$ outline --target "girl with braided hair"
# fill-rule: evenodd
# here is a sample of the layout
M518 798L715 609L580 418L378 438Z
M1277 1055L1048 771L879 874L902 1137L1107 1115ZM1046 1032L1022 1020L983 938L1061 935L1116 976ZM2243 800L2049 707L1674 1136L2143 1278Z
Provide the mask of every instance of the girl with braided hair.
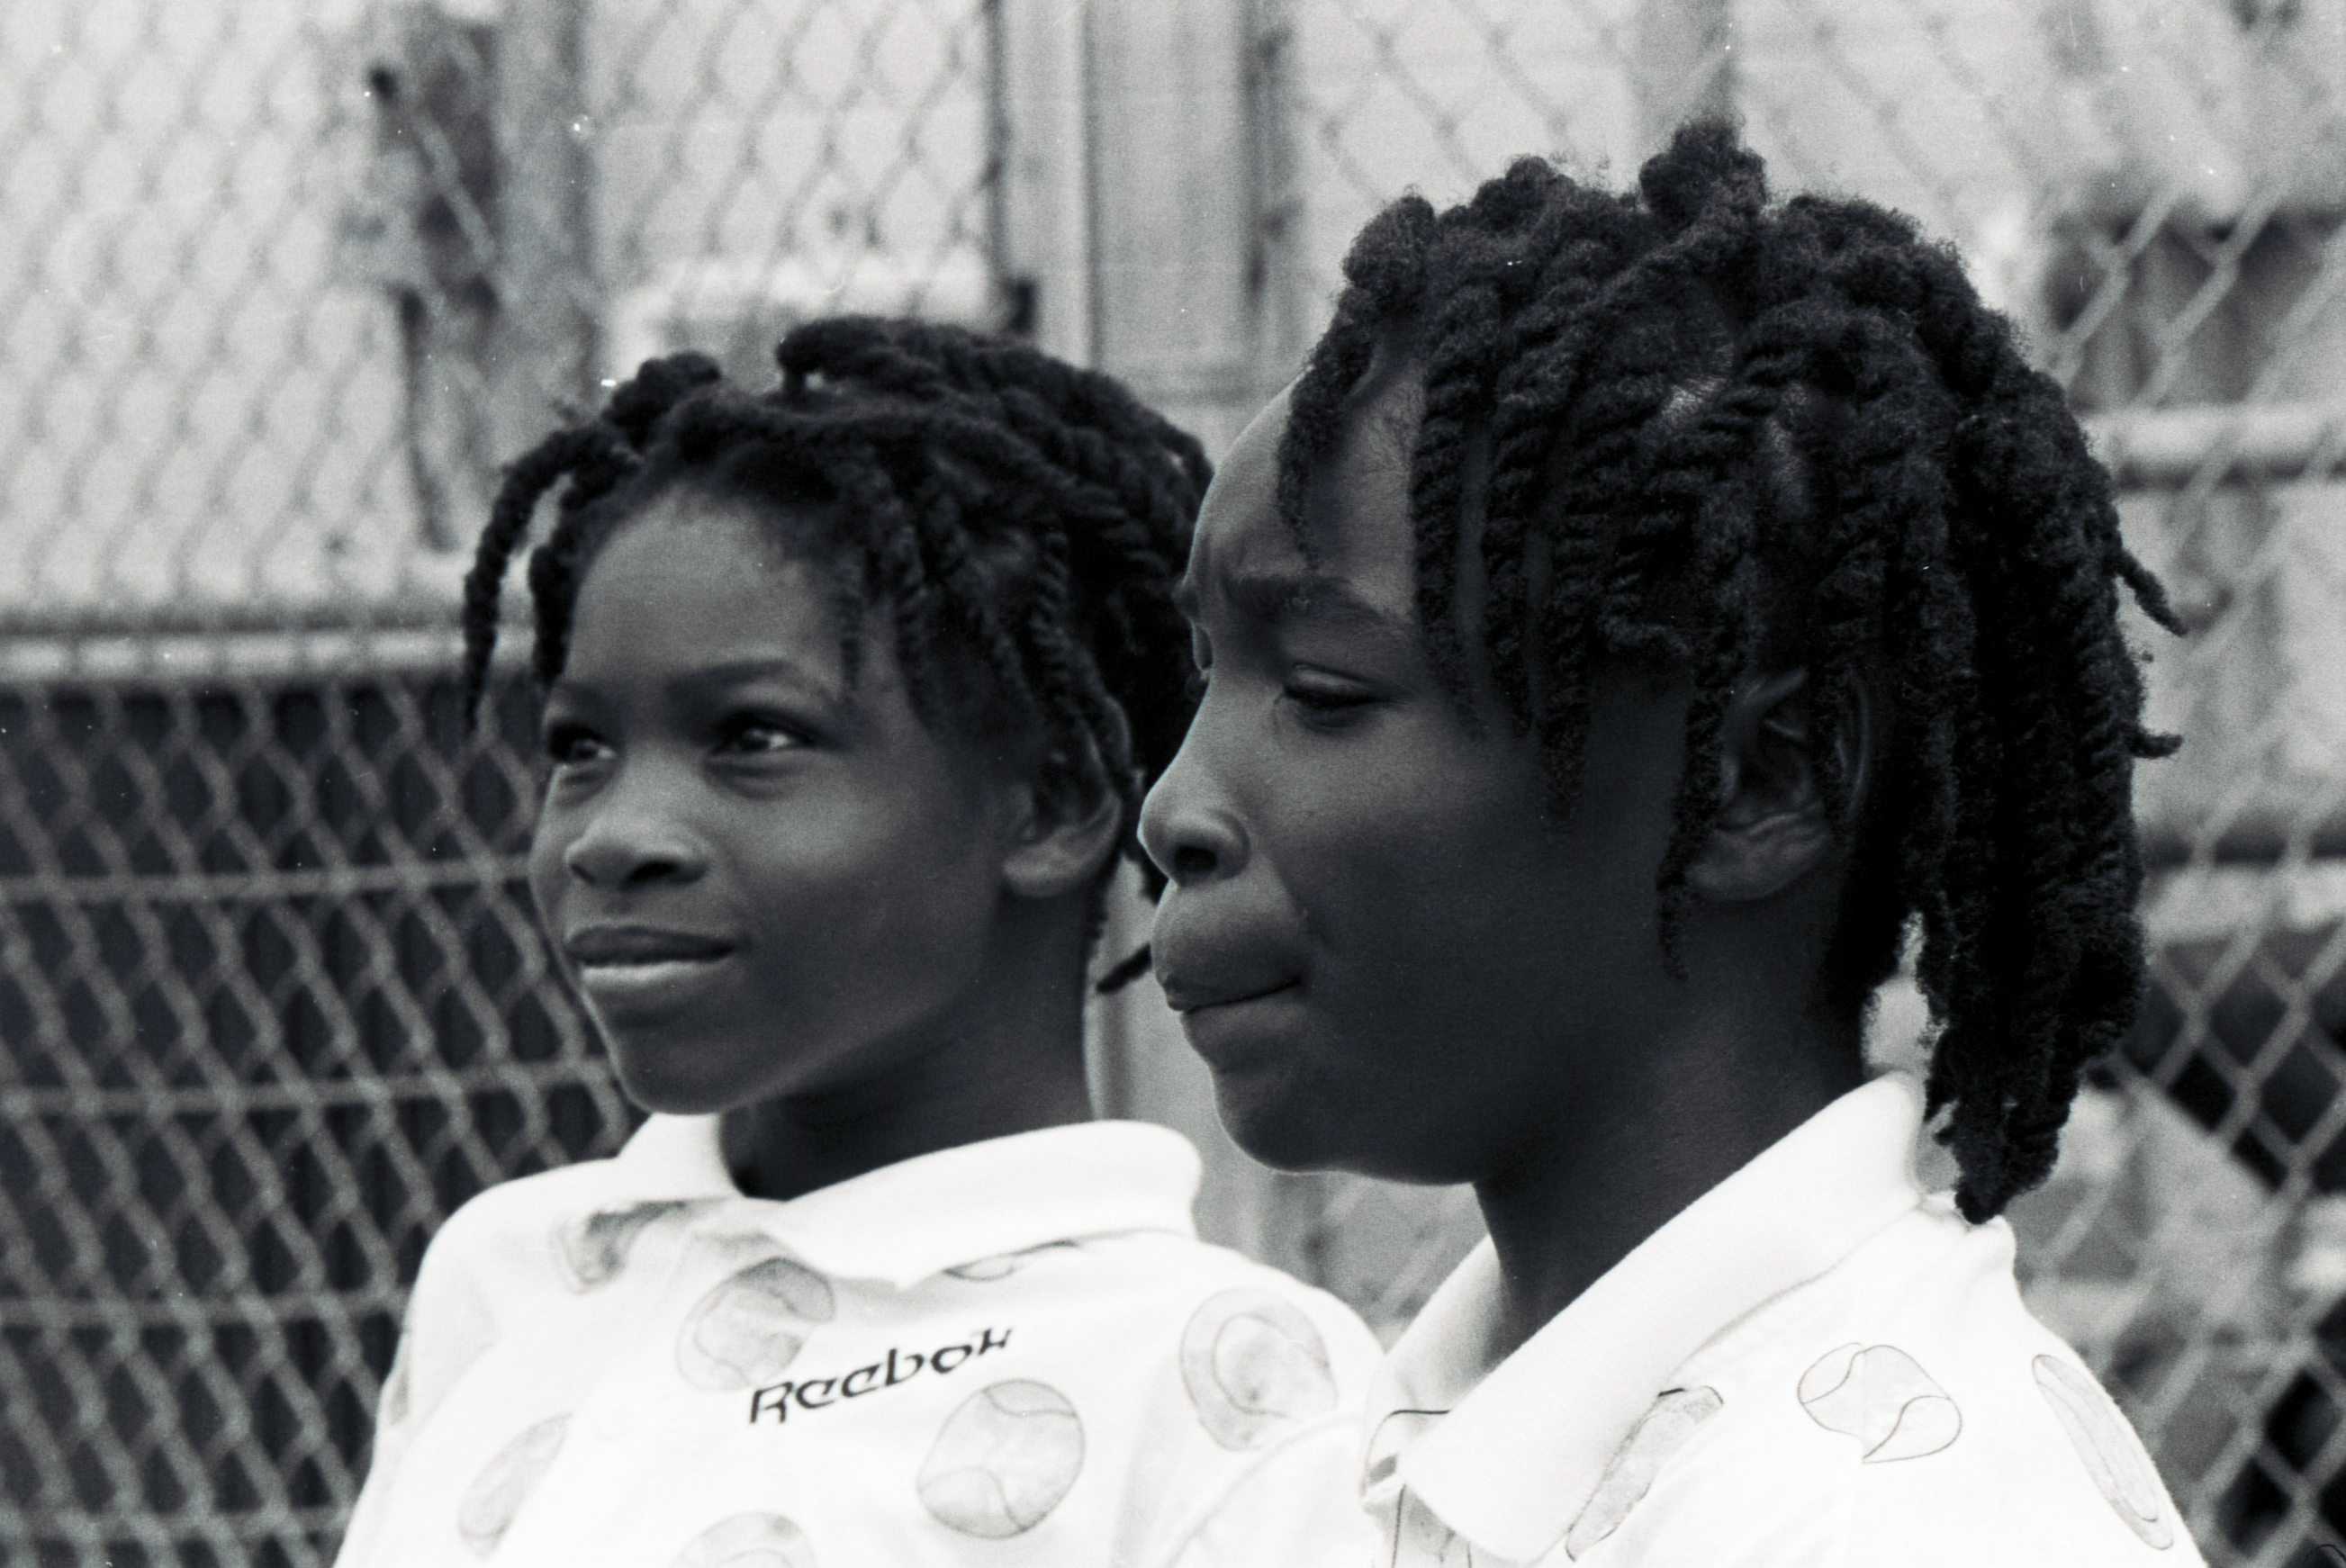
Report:
M693 354L647 363L596 421L554 434L509 470L466 589L467 683L476 703L492 667L501 583L544 495L563 484L551 535L529 556L547 772L529 874L546 933L648 1120L618 1155L493 1187L450 1218L427 1250L380 1413L375 1459L340 1561L346 1564L831 1564L1358 1563L1371 1532L1349 1494L1357 1401L1377 1347L1340 1303L1194 1236L1195 1151L1164 1128L1090 1121L1080 1032L1107 877L1135 843L1138 801L1186 722L1184 628L1171 595L1209 469L1199 446L1109 382L1022 346L941 327L849 318L804 325L780 344L781 386L753 397Z
M1948 250L1862 200L1768 199L1760 161L1723 125L1683 129L1627 196L1592 188L1528 158L1448 212L1405 198L1358 237L1336 317L1300 380L1240 437L1205 503L1181 594L1206 686L1188 735L1145 808L1143 840L1172 883L1158 908L1155 962L1239 1144L1275 1166L1474 1185L1490 1232L1395 1348L1369 1398L1366 1495L1393 1563L2110 1563L2196 1559L2140 1441L2076 1357L2020 1304L2004 1205L2045 1177L2082 1069L2127 1029L2143 980L2130 767L2173 744L2147 732L2119 595L2174 630L2159 585L2125 550L2108 484L2053 384L2029 369ZM1868 1001L1910 939L1936 1025L1926 1083L1866 1070ZM1936 1117L1962 1174L1952 1196L1919 1192L1911 1164L1917 1126Z

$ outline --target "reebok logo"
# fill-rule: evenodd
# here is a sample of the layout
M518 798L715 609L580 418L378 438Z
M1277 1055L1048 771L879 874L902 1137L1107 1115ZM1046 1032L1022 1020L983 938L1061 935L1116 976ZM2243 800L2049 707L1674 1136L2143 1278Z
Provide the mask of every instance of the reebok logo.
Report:
M927 1375L950 1375L971 1359L1007 1347L1012 1329L984 1328L964 1341L922 1351L890 1348L884 1358L841 1375L781 1381L753 1390L749 1404L750 1425L770 1418L778 1424L787 1424L792 1406L803 1411L815 1411Z

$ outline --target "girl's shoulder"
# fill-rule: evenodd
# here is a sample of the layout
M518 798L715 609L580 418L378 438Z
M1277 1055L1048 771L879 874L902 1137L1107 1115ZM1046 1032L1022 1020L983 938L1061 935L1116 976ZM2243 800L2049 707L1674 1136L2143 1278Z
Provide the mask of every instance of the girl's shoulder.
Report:
M1131 1306L1137 1330L1162 1341L1193 1380L1210 1370L1244 1380L1244 1364L1266 1358L1285 1366L1317 1366L1352 1404L1382 1355L1382 1347L1353 1308L1333 1295L1233 1249L1167 1231L1146 1231L1082 1240L1065 1259L1071 1268L1085 1270L1096 1298L1120 1298Z
M704 1202L636 1190L621 1160L597 1158L501 1182L480 1192L448 1216L428 1245L417 1282L419 1296L457 1290L499 1297L519 1297L542 1288L574 1294L590 1291L617 1276L639 1237L664 1219L681 1218Z
M434 1250L469 1250L497 1246L513 1238L516 1231L538 1229L547 1223L607 1207L616 1195L617 1161L605 1156L497 1182L463 1202L442 1224L431 1245Z

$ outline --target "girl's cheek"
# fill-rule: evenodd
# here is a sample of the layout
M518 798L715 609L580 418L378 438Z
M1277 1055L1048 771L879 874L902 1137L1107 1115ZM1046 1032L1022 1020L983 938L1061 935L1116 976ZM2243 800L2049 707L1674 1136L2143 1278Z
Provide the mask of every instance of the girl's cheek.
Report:
M556 917L558 904L568 879L564 874L563 857L570 839L542 817L539 828L533 836L525 864L530 891L542 916L551 922Z

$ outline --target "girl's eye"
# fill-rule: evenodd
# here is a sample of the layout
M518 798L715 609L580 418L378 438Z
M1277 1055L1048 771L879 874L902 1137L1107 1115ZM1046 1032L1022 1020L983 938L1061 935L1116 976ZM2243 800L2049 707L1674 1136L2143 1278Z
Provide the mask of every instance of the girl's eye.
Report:
M608 753L608 746L582 724L555 724L546 729L543 744L547 759L556 766L571 766L593 761Z
M792 727L768 717L744 714L729 720L723 726L719 749L738 755L764 755L794 748L806 744L804 736Z
M1299 670L1291 673L1282 687L1281 696L1312 718L1328 718L1342 716L1380 700L1376 692L1360 684L1311 670Z

